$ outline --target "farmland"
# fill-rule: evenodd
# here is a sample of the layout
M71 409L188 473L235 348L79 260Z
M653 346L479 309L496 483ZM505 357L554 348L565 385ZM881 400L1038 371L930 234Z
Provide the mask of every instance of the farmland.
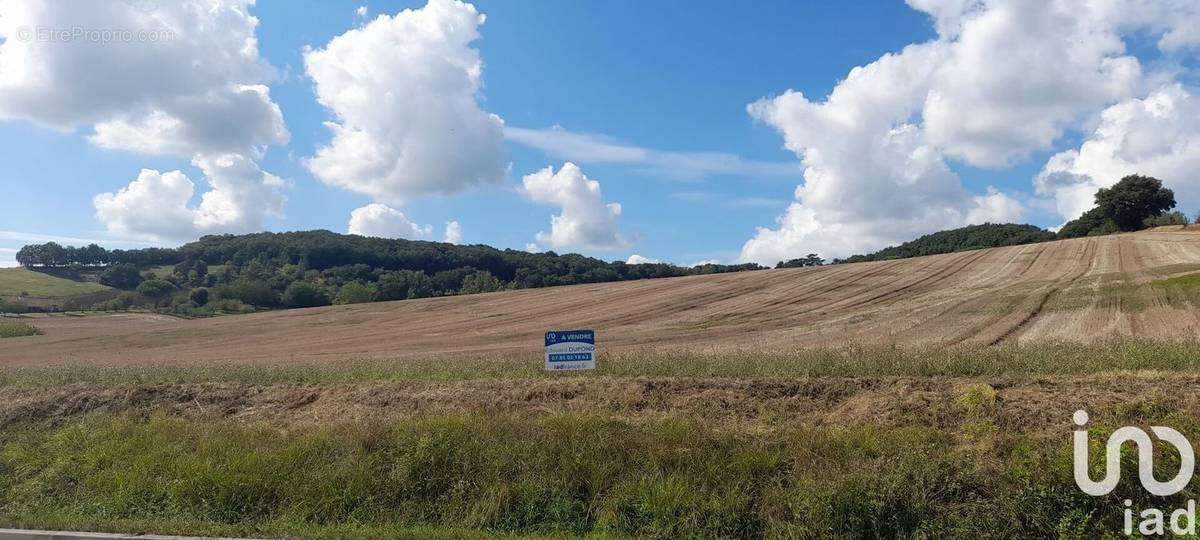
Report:
M1120 530L1120 499L1148 503L1132 472L1110 497L1087 497L1071 483L1071 412L1086 407L1099 435L1123 425L1169 425L1194 438L1200 431L1200 320L1197 316L1200 232L1157 230L898 260L578 286L249 314L196 321L139 313L26 318L45 334L0 341L0 520L9 525L197 534L337 538L530 536L661 537L1097 537ZM596 328L601 356L593 373L546 373L541 368L541 331L571 327ZM1178 505L1197 494L1195 486L1153 504Z
M1033 244L889 261L539 289L383 303L290 310L187 322L166 316L134 315L47 319L38 322L47 335L17 344L0 344L0 363L7 365L163 363L227 361L258 363L407 357L437 355L526 354L537 352L541 333L551 328L596 327L604 351L627 351L678 348L715 351L773 351L857 344L928 345L1031 343L1061 341L1089 342L1099 338L1140 337L1163 339L1193 339L1200 335L1200 318L1195 309L1200 293L1181 277L1200 270L1200 232L1167 230Z

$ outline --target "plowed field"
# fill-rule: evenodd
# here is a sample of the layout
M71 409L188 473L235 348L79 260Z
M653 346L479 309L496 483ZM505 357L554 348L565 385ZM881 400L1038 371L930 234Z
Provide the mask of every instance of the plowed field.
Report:
M1200 338L1200 315L1191 290L1163 285L1166 278L1200 271L1200 231L1157 231L1008 247L891 261L514 291L466 296L270 312L196 320L140 315L30 318L46 335L0 341L0 365L165 363L211 361L269 362L450 354L532 353L540 349L542 333L551 329L596 328L601 349L621 351L675 347L709 350L768 350L861 343L931 344L1081 341L1130 336L1175 339Z

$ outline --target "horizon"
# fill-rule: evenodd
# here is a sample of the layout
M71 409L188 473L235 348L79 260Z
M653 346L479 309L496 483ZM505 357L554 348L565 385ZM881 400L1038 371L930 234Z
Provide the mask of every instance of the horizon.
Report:
M30 243L99 244L109 248L176 246L208 234L316 230L585 255L605 260L769 265L815 252L828 259L870 252L938 231L987 222L1058 227L1090 207L1092 193L1133 172L1158 177L1175 192L1182 212L1200 210L1200 191L1190 174L1200 163L1200 104L1195 95L1200 8L1187 3L1081 5L1075 14L1051 3L908 0L862 6L783 2L745 6L715 2L676 5L633 3L431 2L295 3L228 1L200 10L186 4L9 1L0 17L0 137L6 207L0 219L0 266L14 266L17 248Z

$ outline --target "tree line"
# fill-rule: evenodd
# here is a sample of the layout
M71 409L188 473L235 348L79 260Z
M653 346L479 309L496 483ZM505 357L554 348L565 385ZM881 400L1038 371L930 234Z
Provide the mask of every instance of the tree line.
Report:
M662 263L630 264L620 261L609 262L577 254L531 253L482 245L466 245L357 236L317 231L208 236L176 248L109 250L94 244L82 247L65 247L53 242L25 246L18 252L17 261L25 267L59 269L95 274L99 282L129 292L91 308L114 309L147 306L189 315L268 308L310 307L335 303L354 303L476 293L504 290L757 270L763 268L755 264L706 264L688 268Z
M1164 187L1159 179L1140 175L1128 175L1110 187L1099 189L1095 195L1095 206L1076 219L1068 222L1056 232L1025 224L995 224L989 223L933 233L899 245L886 248L873 253L835 259L833 263L846 263L903 258L987 248L1026 244L1052 240L1130 232L1163 225L1187 225L1188 219L1183 213L1170 210L1176 206L1173 190Z

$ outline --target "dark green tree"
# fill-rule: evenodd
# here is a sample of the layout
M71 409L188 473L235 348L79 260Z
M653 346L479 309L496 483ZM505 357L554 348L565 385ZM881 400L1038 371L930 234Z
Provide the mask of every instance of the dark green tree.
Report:
M377 284L378 295L377 299L381 301L398 300L429 297L433 295L433 281L429 276L422 272L407 270L394 271L381 275Z
M202 307L208 303L209 299L209 289L200 287L202 288L196 288L190 291L189 296L190 301L198 307Z
M330 305L330 299L323 289L313 284L301 281L297 281L289 284L283 294L281 301L285 307L294 308L312 307Z
M1160 214L1176 206L1173 190L1163 187L1161 180L1143 175L1128 175L1111 187L1099 189L1095 197L1097 207L1104 216L1109 219L1122 231L1136 231L1145 227L1144 223L1146 219Z
M136 266L125 264L121 264L109 268L105 270L99 275L99 283L115 288L129 290L135 289L141 281L141 275Z
M169 296L178 290L176 286L170 282L165 280L155 278L144 281L137 286L136 291L143 296L150 299L156 303Z

